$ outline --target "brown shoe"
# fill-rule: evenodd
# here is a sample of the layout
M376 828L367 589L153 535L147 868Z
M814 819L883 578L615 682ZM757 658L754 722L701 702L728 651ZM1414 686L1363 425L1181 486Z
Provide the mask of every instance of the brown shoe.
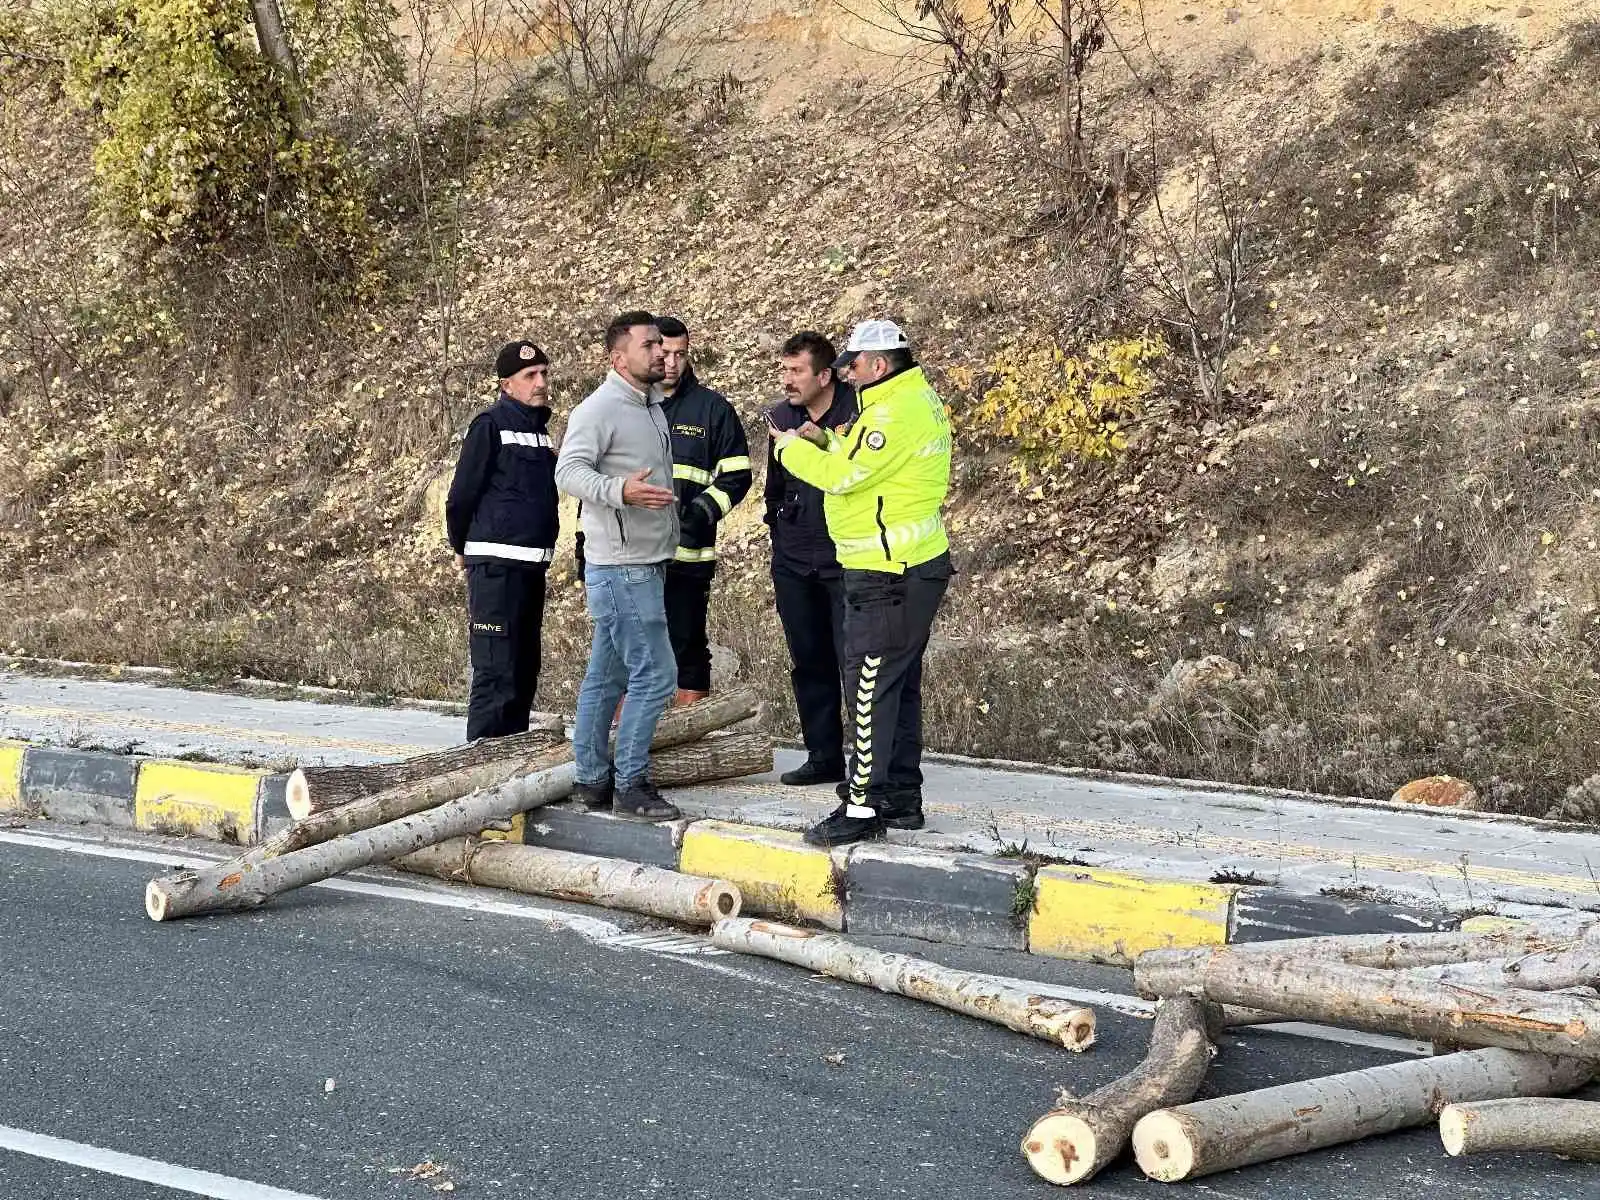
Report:
M698 691L678 688L672 702L672 707L679 707L693 704L705 699L711 694L707 691Z

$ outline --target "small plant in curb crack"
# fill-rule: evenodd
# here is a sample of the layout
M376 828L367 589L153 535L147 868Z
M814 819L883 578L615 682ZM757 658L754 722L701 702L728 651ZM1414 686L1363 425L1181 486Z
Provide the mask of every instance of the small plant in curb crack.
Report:
M1013 894L1010 910L1010 918L1017 927L1025 927L1031 914L1036 910L1037 900L1037 888L1033 879L1030 875L1018 881Z
M828 894L841 906L847 905L848 901L849 887L847 872L845 868L835 862L830 864L830 875L827 887Z

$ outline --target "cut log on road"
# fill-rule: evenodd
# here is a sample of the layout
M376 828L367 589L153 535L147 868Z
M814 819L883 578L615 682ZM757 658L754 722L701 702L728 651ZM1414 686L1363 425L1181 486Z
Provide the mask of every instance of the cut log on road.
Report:
M476 768L494 769L498 763L516 764L565 741L559 723L554 729L538 728L500 738L480 739L469 744L388 762L302 767L291 773L286 786L286 803L290 816L299 822L312 814L340 807L360 798Z
M609 859L511 843L458 838L407 855L392 864L402 869L446 879L638 912L690 925L709 926L718 919L737 916L743 904L740 889L727 881L694 876L617 859Z
M1413 1060L1194 1103L1151 1113L1139 1121L1132 1135L1138 1167L1157 1181L1174 1182L1429 1123L1444 1103L1568 1092L1583 1085L1594 1071L1593 1065L1498 1049L1487 1049Z
M290 815L299 820L314 812L326 810L379 791L499 758L518 758L547 749L560 740L560 731L535 730L503 738L483 739L471 744L393 762L361 765L301 768L291 775L287 785L287 802ZM667 710L659 721L651 749L665 749L697 741L706 735L745 720L758 710L754 694L741 689L717 694L693 704Z
M1067 1100L1038 1119L1021 1142L1024 1155L1037 1174L1054 1184L1071 1185L1091 1178L1125 1151L1137 1121L1152 1111L1190 1101L1198 1089L1214 1050L1207 1036L1205 1007L1192 997L1180 996L1163 1001L1156 1016L1146 1057L1133 1071L1077 1100Z
M819 933L774 922L737 918L717 922L712 931L713 942L720 948L782 960L826 975L916 999L979 1018L1082 1052L1094 1043L1095 1022L1092 1011L1042 997L988 976L949 968L910 956L880 951L854 944L839 935Z
M737 734L718 737L708 737L691 743L652 752L650 770L652 780L659 787L685 786L711 781L766 773L773 769L773 742L764 734Z
M1493 1152L1543 1151L1586 1162L1600 1162L1600 1102L1545 1098L1510 1098L1471 1103L1448 1104L1440 1113L1440 1132L1444 1147L1451 1156Z
M1576 941L1566 948L1547 953L1528 954L1521 957L1424 968L1414 972L1417 976L1472 986L1496 986L1538 991L1560 991L1568 989L1592 987L1600 983L1600 942Z
M495 788L519 776L552 768L572 759L571 746L564 744L541 751L531 751L524 756L489 760L430 778L425 778L353 800L332 809L316 812L238 856L233 863L243 866L273 858L403 817L478 791Z
M146 910L152 920L161 921L205 912L254 907L280 894L371 863L386 861L453 838L475 833L489 824L570 794L575 769L570 761L535 774L522 776L490 790L449 801L434 808L255 864L226 863L202 871L186 872L152 881L146 889Z
M1281 1014L1287 1019L1322 1023L1466 1046L1492 1046L1600 1061L1600 1001L1575 995L1459 985L1419 977L1410 973L1216 949L1189 960L1183 969L1173 969L1165 951L1142 954L1135 966L1135 985L1143 995L1199 994L1212 1003L1243 1006Z
M1469 933L1388 934L1316 937L1230 945L1229 954L1259 958L1280 957L1382 969L1422 968L1544 953L1570 948L1574 937L1570 931L1560 934L1538 929L1473 934ZM1169 972L1184 973L1210 956L1210 949L1148 951L1140 956L1136 969L1159 990L1146 995L1169 994L1161 981L1170 977Z

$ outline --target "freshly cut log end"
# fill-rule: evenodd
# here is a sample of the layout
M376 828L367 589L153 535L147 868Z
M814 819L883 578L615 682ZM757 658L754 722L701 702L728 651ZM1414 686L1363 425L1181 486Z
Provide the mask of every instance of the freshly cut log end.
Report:
M1148 1177L1163 1182L1177 1182L1188 1178L1195 1166L1195 1151L1193 1143L1179 1116L1169 1111L1157 1111L1142 1118L1134 1128L1132 1143L1137 1165Z
M1095 1016L1092 1010L1080 1008L1070 1010L1056 1018L1057 1033L1063 1047L1070 1051L1080 1053L1089 1049L1096 1043L1096 1032Z
M1440 1112L1439 1125L1442 1143L1449 1156L1459 1156L1479 1153L1543 1151L1584 1162L1600 1162L1600 1102L1542 1097L1518 1098L1449 1104Z
M286 806L291 818L297 821L303 820L311 814L310 790L304 771L298 768L289 777L286 786Z
M1023 1140L1022 1150L1033 1170L1046 1181L1059 1185L1073 1185L1092 1174L1098 1156L1097 1136L1091 1125L1075 1114L1059 1111L1052 1111L1039 1118Z
M705 892L706 906L713 915L714 920L739 917L742 907L742 894L736 887L718 879L708 886Z
M1448 1105L1440 1113L1440 1131L1442 1143L1449 1156L1460 1156L1466 1153L1467 1129L1470 1119L1470 1111L1462 1106Z
M165 921L168 910L168 903L166 890L161 886L162 880L152 880L147 885L145 896L145 906L148 917L153 921L160 922Z

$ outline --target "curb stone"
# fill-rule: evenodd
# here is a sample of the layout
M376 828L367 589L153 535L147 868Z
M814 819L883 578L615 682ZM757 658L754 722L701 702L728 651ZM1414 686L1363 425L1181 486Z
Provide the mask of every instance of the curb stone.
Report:
M522 815L499 837L730 880L742 889L747 912L871 935L897 936L1127 966L1145 948L1198 947L1327 934L1409 932L1460 928L1458 918L1410 905L1344 900L1272 886L1202 881L883 842L826 850L808 846L798 832L703 817L652 825L556 804ZM286 776L220 764L175 761L0 742L0 812L253 844L290 824L284 800Z

